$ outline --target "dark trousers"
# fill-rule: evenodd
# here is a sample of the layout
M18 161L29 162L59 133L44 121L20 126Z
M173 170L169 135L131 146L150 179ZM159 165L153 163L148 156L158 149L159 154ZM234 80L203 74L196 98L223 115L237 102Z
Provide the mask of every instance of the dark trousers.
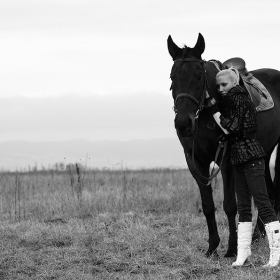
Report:
M265 179L265 165L264 160L265 159L261 158L244 163L240 165L234 165L234 175L235 187L237 199L237 208L239 215L239 222L252 222L251 201L252 196L256 206L258 210L258 213L262 220L264 224L277 220L277 218L268 196L267 191Z

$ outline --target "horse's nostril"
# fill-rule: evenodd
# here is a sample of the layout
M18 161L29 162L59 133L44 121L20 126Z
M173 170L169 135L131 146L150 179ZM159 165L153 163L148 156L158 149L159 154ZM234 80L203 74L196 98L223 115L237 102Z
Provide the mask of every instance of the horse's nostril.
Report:
M176 129L178 134L182 137L186 137L190 136L194 133L195 129L195 119L193 116L189 116L187 119L185 116L183 118L181 115L177 115L175 118L174 122L175 128Z

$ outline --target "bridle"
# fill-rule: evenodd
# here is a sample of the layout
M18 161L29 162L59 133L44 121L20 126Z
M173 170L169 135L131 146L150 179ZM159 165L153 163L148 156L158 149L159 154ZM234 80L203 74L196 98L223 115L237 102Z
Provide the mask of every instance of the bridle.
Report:
M179 99L182 98L187 98L194 102L197 106L197 110L196 112L195 119L198 119L199 115L199 113L203 110L204 106L204 100L205 102L207 88L210 88L207 81L206 70L204 66L205 62L204 60L193 58L180 58L182 59L178 59L174 60L174 63L182 62L180 63L187 62L198 62L202 64L204 69L204 81L202 93L200 100L198 100L194 97L191 95L187 93L179 93L176 98L174 102L174 109L175 113L177 113L177 109L176 105Z
M207 184L203 183L200 179L197 178L197 176L194 176L196 180L200 183L204 185L208 185L211 183L212 179L216 177L220 170L227 150L227 142L221 142L218 147L216 153L214 162L216 163L221 149L223 148L223 152L220 165L219 166L218 170L214 173L214 165L211 172L211 176L210 177L206 177L201 174L195 164L194 154L194 150L195 140L197 134L198 128L198 118L201 111L203 110L206 97L207 93L208 95L207 89L210 89L207 78L205 64L206 63L204 60L193 58L179 58L181 59L176 59L175 58L174 63L182 62L180 63L187 62L197 62L202 64L204 71L203 70L204 76L204 81L202 93L199 101L196 98L189 94L184 92L183 93L179 93L175 99L173 108L176 114L177 114L177 109L176 105L179 99L183 98L187 98L189 99L196 104L197 108L197 110L195 116L195 120L194 129L191 130L192 134L194 133L193 141L192 146L192 163L195 169L195 173L199 175L203 180L207 180Z

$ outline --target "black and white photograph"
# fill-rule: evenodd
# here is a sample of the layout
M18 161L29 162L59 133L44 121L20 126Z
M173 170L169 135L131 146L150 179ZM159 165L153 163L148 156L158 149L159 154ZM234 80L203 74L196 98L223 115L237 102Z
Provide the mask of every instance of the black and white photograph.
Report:
M237 0L233 1L211 0L118 0L0 0L0 7L0 280L75 280L122 279L126 280L243 279L280 279L280 56L280 2L276 0Z

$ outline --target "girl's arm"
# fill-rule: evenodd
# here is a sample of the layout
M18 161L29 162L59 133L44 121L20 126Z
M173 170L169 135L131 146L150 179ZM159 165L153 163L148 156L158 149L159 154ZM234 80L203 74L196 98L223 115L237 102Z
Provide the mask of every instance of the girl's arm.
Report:
M232 105L228 112L226 117L222 115L220 116L221 126L231 133L238 133L240 130L243 121L247 106L246 107L246 102L245 98L247 98L242 94L236 94L232 96Z
M210 108L212 112L214 118L219 127L222 129L225 134L229 134L229 133L226 129L221 126L221 122L220 118L221 114L219 111L219 108L217 103L214 97L210 97L210 96L207 90L206 93L206 98L205 102L206 104L206 108Z

